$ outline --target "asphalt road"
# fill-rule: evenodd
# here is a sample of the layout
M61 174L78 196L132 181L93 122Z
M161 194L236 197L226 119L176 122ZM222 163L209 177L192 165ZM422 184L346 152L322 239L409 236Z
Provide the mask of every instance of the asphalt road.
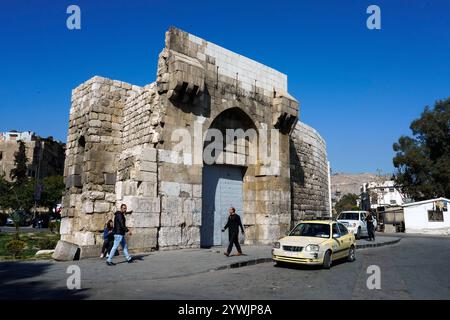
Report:
M42 271L38 281L33 280L39 270L21 270L16 279L6 280L6 274L0 271L0 298L58 298L81 299L236 299L450 299L450 237L433 237L403 236L400 243L391 246L357 250L357 261L350 263L337 263L329 270L307 267L275 267L272 262L234 269L216 271L184 276L153 279L149 276L144 279L139 276L133 277L133 264L124 266L120 276L108 277L108 268L101 268L105 274L82 280L82 290L67 290L61 276L55 273ZM379 266L381 274L381 288L369 290L366 284L368 277L367 268L372 265Z
M47 232L50 230L47 228L34 228L31 226L24 226L19 228L19 232L22 233L34 233L43 232ZM15 227L11 226L1 226L0 228L0 232L7 233L15 233L16 231Z

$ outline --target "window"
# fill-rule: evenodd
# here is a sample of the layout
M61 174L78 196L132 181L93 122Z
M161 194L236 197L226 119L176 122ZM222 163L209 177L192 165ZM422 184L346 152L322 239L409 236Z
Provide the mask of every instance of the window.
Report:
M395 192L395 188L394 187L390 187L389 190L389 192Z
M340 232L338 227L336 223L334 223L332 227L332 231L333 235L334 238L337 233L337 237L340 237Z
M429 210L428 211L428 218L429 222L442 222L444 221L443 216L443 211Z
M312 237L329 238L330 236L330 229L328 224L310 223L300 223L295 227L289 235L292 236L301 236Z
M338 222L338 226L340 231L341 236L343 236L347 234L348 234L348 230L347 229L343 224L339 223Z
M346 220L358 220L358 212L342 212L339 217L339 219Z
M396 200L390 200L390 204L397 204Z

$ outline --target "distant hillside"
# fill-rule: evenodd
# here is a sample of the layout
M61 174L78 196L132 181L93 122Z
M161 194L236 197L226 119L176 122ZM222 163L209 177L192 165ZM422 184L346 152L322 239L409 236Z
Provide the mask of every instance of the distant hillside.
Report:
M340 197L348 193L360 194L360 188L363 183L380 180L390 179L390 176L382 177L381 178L375 174L371 173L350 174L348 173L336 173L331 176L331 191L332 199L335 199L335 201L339 201Z

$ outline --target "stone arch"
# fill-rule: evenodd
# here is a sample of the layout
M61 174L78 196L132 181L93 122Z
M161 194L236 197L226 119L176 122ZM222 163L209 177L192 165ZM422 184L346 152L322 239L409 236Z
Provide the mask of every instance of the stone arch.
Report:
M228 207L235 207L237 212L241 216L244 226L246 214L253 214L248 212L246 204L247 199L246 190L248 190L247 183L254 178L254 169L257 159L257 154L253 155L250 153L257 153L257 128L251 117L237 106L223 111L210 121L208 130L215 130L216 134L221 134L222 138L223 154L215 153L214 163L209 163L204 159L202 174L203 197L202 210L201 245L206 248L215 245L225 245L228 240L227 235L220 232L226 222ZM207 132L204 136L204 152L208 152L208 143L214 143L207 139L211 137Z

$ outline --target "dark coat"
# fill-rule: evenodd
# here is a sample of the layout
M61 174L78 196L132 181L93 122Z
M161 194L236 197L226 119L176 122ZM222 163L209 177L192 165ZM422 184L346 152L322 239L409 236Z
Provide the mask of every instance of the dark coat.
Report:
M241 229L242 233L244 233L244 229L242 224L240 216L237 214L233 214L228 217L228 220L224 228L225 231L228 227L229 232L229 236L230 240L235 237L238 236L239 232L239 228Z
M114 224L113 233L119 235L124 235L128 232L128 228L126 226L126 220L124 215L121 211L117 211L115 214L114 219Z

